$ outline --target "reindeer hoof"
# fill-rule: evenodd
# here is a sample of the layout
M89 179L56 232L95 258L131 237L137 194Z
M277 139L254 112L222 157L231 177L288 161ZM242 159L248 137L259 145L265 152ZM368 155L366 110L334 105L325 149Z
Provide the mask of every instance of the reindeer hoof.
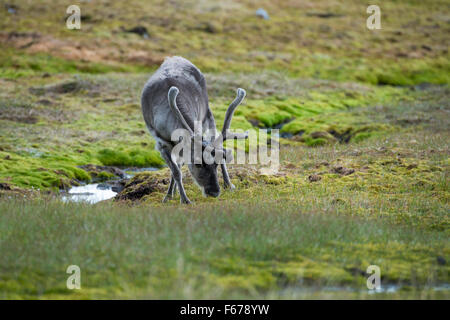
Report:
M181 199L180 202L182 204L192 204L192 202L188 199L183 199L185 200Z
M227 187L232 191L236 189L235 185L231 183L230 184L225 187Z

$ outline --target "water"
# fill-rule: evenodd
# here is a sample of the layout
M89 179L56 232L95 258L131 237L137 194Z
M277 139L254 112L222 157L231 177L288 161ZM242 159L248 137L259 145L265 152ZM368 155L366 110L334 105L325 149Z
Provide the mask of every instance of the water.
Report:
M64 202L72 201L77 202L86 202L92 204L115 197L118 192L113 191L111 185L107 183L94 183L86 185L73 187L61 197ZM126 174L126 179L130 179L137 173L147 171L156 171L160 169L153 167L148 167L146 168L128 168L123 170Z
M446 295L450 288L450 284L446 283L433 286L427 286L420 288L411 287L410 289L401 291L405 288L399 284L389 284L383 285L379 288L371 290L366 288L365 286L360 288L349 286L335 286L313 287L303 286L293 287L287 287L280 292L281 297L287 298L320 298L326 297L328 299L353 299L365 297L370 299L379 297L396 298L424 298L420 296L425 292L429 294L440 294L441 297Z
M123 171L128 172L132 173L131 174L140 172L149 171L157 171L161 169L154 167L146 167L144 168L128 168L123 170Z
M71 188L68 193L62 196L62 200L66 202L68 201L81 202L86 202L92 204L105 200L113 198L117 193L117 192L112 191L112 187L103 183L99 184L98 182L93 184L89 184L82 186L76 186Z
M401 289L401 286L399 285L392 284L390 285L386 285L378 287L380 288L372 289L373 290L368 289L367 292L368 294L387 293L394 293Z

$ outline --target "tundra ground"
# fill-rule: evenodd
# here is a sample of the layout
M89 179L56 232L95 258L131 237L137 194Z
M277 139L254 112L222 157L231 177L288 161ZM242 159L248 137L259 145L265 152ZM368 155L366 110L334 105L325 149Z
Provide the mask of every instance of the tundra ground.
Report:
M342 7L339 1L298 4L294 1L260 2L272 17L266 21L254 17L255 4L250 1L201 2L157 1L150 3L132 0L100 7L97 2L81 3L84 15L82 33L65 29L65 1L46 1L47 6L20 0L0 24L0 298L75 299L110 298L351 298L368 299L403 298L450 299L449 196L449 72L447 4L440 1L383 1L383 31L371 32L365 29L366 5L352 0ZM167 203L161 204L170 176L145 127L139 105L139 94L148 76L168 54L188 57L205 72L211 106L220 130L225 112L238 86L247 89L247 97L233 118L232 129L281 128L279 172L262 172L258 166L230 165L230 175L237 190L223 190L220 198L204 198L186 171L184 182L192 206L179 205L179 196ZM107 181L119 177L124 187L116 198L93 205L61 201L60 191L93 181ZM382 290L374 294L367 289L367 266L380 266ZM68 265L78 265L81 270L81 290L69 290L66 286ZM157 167L159 171L144 171L130 178L120 176L118 168ZM126 32L137 24L146 28L148 35Z

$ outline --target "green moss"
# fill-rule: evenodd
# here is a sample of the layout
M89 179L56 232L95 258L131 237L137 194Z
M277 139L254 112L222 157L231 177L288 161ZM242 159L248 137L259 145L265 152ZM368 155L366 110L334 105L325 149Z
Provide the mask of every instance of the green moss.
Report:
M448 60L449 59L441 58L431 63L428 63L422 60L413 60L409 61L409 64L395 66L390 69L377 73L377 83L384 85L392 85L405 86L423 83L445 84L450 82L450 78L449 74L450 70L450 64Z
M315 139L310 137L306 137L306 139L304 141L306 145L312 147L319 146L327 144L327 140L323 138L315 138Z
M97 178L100 180L108 180L113 178L116 177L113 173L108 172L104 171L102 171L98 173Z
M262 124L262 126L271 128L272 127L276 126L278 124L282 123L290 118L290 117L289 113L283 112L276 112L272 113L259 113L256 117Z
M374 136L374 133L372 132L358 132L360 133L356 133L353 137L352 140L355 142L363 141L364 140Z
M141 167L146 166L154 166L159 167L163 165L163 161L160 156L158 151L152 150L147 151L138 149L126 151L118 150L107 149L103 149L98 152L98 158L102 164L106 165L119 166L137 166Z

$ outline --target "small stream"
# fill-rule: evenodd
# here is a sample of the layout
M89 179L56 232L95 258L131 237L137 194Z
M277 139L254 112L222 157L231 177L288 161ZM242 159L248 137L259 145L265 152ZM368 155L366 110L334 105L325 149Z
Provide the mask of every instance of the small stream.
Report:
M75 186L71 188L68 192L61 197L64 202L74 201L75 202L86 202L92 204L105 200L113 198L118 192L112 191L112 187L103 183L95 183L93 184L89 184L82 186Z
M101 201L110 199L116 196L119 190L114 187L112 182L117 181L115 180L98 183L94 183L78 186L71 187L67 192L62 192L62 196L61 198L63 202L85 202L90 204L94 204ZM131 178L137 173L147 171L156 171L160 169L149 166L148 168L128 168L123 170L126 174L127 179Z

